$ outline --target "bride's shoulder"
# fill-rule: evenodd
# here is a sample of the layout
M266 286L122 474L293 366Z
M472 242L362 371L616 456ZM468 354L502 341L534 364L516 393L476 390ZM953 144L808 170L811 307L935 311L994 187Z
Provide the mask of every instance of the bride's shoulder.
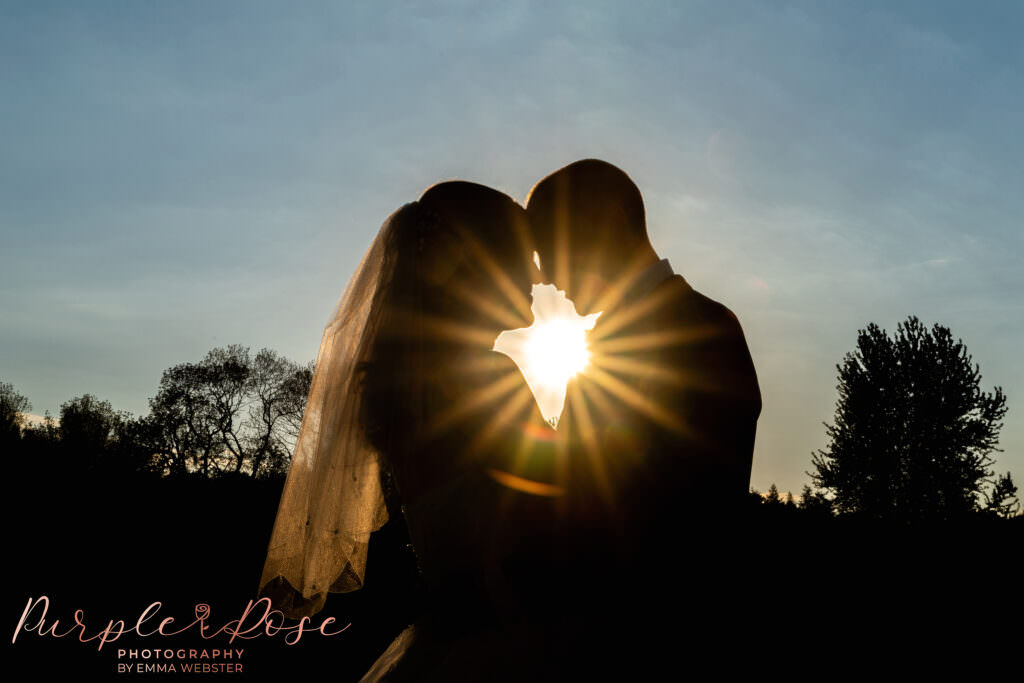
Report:
M502 422L521 426L526 423L532 423L544 427L549 426L542 415L528 383L520 368L513 359L503 353L492 350L480 350L464 355L448 377L451 381L445 392L449 400L474 406L472 413L477 421L491 422L500 411L503 418Z
M521 379L522 385L526 386L526 380L517 364L508 356L500 352L492 350L479 349L460 352L457 357L457 362L453 363L443 374L452 375L451 379L456 380L462 390L474 390L482 388L495 381L503 380L513 387L519 382L513 382L514 377Z

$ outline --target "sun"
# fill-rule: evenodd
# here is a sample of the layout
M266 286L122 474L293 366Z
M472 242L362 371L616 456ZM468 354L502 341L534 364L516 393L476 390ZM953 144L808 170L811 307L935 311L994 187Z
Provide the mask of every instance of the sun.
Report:
M583 371L589 363L590 355L586 339L586 327L568 318L556 318L534 326L524 345L526 372L536 378L537 383L549 388L563 387L576 374Z
M577 374L586 370L591 359L587 341L587 332L593 328L600 313L581 316L576 312L574 303L552 285L533 285L531 310L535 320L530 327L504 331L497 337L493 349L511 357L520 369L531 390L543 416L549 423L556 424L563 408L568 382Z

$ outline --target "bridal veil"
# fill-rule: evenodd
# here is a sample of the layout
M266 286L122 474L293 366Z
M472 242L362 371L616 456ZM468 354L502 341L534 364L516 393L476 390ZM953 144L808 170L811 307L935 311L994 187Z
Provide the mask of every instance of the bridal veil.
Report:
M414 205L406 205L388 217L345 289L323 333L306 406L275 521L259 586L259 595L270 597L274 607L293 619L314 614L323 608L328 592L350 592L363 585L370 535L389 519L381 483L379 454L365 435L360 423L361 386L359 369L371 351L382 313L376 303L393 274L392 244L400 222L413 219Z

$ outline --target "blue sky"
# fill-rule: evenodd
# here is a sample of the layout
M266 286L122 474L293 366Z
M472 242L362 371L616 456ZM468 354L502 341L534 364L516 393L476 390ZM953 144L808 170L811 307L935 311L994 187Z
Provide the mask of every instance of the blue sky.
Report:
M997 467L1024 483L1024 275L1019 262L1024 246L1024 135L1024 6L1018 3L710 2L547 3L508 0L498 3L35 3L0 3L0 377L28 395L39 414L88 391L134 413L144 413L164 369L230 343L271 347L299 361L314 359L326 317L383 218L437 180L460 177L498 187L521 201L537 178L579 157L601 157L629 171L645 195L653 244L695 288L733 308L744 325L764 395L752 485L798 491L835 403L835 366L869 320L890 330L909 314L949 326L980 364L984 386L1003 385L1010 405Z

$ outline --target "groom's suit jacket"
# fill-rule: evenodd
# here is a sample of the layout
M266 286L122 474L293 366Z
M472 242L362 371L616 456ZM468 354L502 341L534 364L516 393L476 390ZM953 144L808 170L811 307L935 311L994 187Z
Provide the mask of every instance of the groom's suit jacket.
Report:
M592 367L571 382L559 430L567 429L572 448L571 470L579 495L575 504L586 516L632 527L627 532L673 525L673 518L716 508L719 513L741 506L749 488L756 424L761 408L761 396L753 363L738 319L728 308L694 290L681 275L673 275L640 297L625 297L621 304L600 317L591 335Z
M747 500L756 424L762 404L757 378L740 324L731 310L694 290L681 276L673 275L645 294L629 297L600 317L590 335L591 366L571 383L558 431L569 443L567 498L568 533L558 534L557 599L571 617L568 632L580 634L577 642L566 645L570 651L615 653L619 664L637 668L631 676L660 659L653 654L686 651L692 657L727 651L737 619L748 607L745 588L751 579L747 524L740 523Z

